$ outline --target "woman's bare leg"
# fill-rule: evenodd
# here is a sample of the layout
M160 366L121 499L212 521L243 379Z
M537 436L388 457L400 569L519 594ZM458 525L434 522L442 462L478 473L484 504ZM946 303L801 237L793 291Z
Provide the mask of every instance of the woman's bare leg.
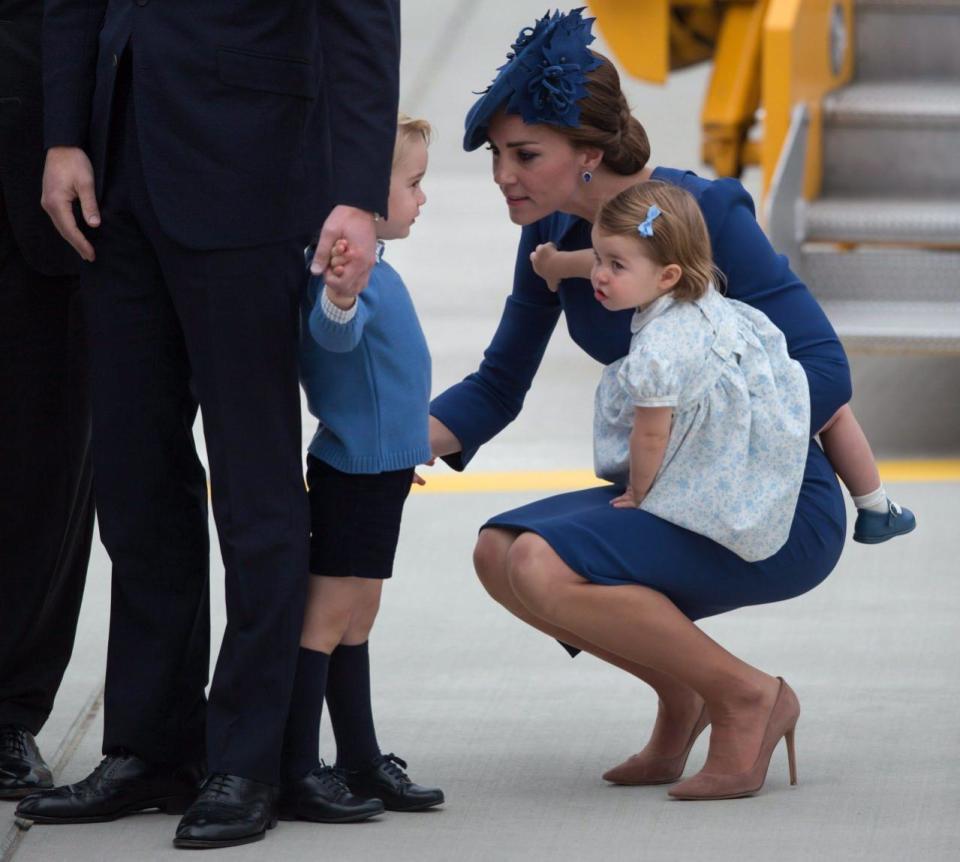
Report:
M757 757L768 718L779 689L779 681L729 653L697 627L660 592L638 585L610 586L591 584L570 569L545 541L533 533L524 533L511 544L507 560L508 574L514 592L534 616L624 659L674 677L697 692L705 700L712 722L710 747L705 769L713 773L738 773L751 767Z
M626 671L651 686L657 693L659 700L657 716L652 734L642 753L657 757L673 757L682 752L700 713L703 700L693 689L670 674L642 665L604 649L581 636L538 617L527 608L513 590L510 583L507 563L510 550L519 534L496 528L487 528L481 532L474 553L474 565L481 583L494 599L522 621L548 635L591 654L604 661Z

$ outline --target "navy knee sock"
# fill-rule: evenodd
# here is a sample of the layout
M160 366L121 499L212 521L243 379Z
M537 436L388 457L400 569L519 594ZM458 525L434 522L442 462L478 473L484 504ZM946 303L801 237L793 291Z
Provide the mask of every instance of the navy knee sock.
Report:
M326 694L331 722L337 745L337 767L349 770L363 769L374 761L380 754L374 728L371 703L368 643L358 645L339 645L331 655Z
M295 780L303 777L319 766L319 731L330 660L330 656L325 653L301 647L299 652L293 691L285 730L281 766L282 778L289 780Z

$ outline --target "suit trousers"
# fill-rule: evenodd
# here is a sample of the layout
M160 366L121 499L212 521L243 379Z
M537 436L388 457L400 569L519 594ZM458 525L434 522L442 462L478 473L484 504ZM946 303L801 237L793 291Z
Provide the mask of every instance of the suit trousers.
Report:
M309 520L301 463L301 430L297 359L299 296L304 277L303 241L299 238L254 248L197 251L175 243L159 224L144 180L129 73L118 82L100 228L90 232L97 259L85 269L82 291L90 344L94 464L101 536L112 562L112 595L105 701L104 753L128 750L152 762L185 762L207 758L209 770L277 784L283 732L295 670L307 580ZM213 507L225 571L227 624L207 703L204 695L209 663L209 551L206 476L194 446L193 423L200 405L210 468Z
M83 331L79 311L78 279L74 276L50 276L37 272L26 261L13 238L3 196L0 191L0 724L19 724L36 735L48 717L72 651L90 551L94 519L90 457L90 416L87 398Z

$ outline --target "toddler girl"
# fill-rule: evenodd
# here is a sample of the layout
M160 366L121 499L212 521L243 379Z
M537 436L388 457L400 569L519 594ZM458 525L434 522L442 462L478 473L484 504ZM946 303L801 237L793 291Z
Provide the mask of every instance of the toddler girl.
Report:
M402 511L417 465L429 461L428 410L431 382L430 356L410 295L398 274L384 259L382 242L367 286L359 296L337 291L335 279L309 278L302 318L301 376L310 411L321 421L307 455L307 480L311 511L311 575L299 657L284 746L280 816L323 822L346 822L366 819L386 809L408 811L430 808L445 801L442 790L415 785L404 772L405 761L379 750L371 710L368 637L378 610L383 580L391 576ZM376 222L378 240L405 238L426 199L421 187L431 131L428 122L400 115L386 218ZM318 760L318 734L325 695L338 750L335 768ZM330 265L335 277L354 252L342 241L335 245Z
M671 266L679 268L678 282L664 281L644 302L631 302L639 283L620 300L604 296L602 286L596 296L611 311L643 305L634 321L634 348L641 342L640 331L676 300L694 301L705 320L709 315L707 308L720 309L725 303L744 319L754 319L760 333L774 327L764 315L739 302L721 299L714 286L708 286L713 268L710 259L709 238L694 200L682 190L659 183L644 183L619 195L603 207L593 234L602 244L611 240L625 253L640 254L660 271L675 273ZM889 499L882 484L870 446L849 405L844 405L818 433L826 456L850 491L858 511L853 538L860 543L878 543L914 530L916 523L913 513ZM554 291L563 278L584 278L593 273L607 279L617 276L618 284L626 277L619 261L605 269L601 259L594 268L594 255L587 251L564 253L550 243L538 246L531 257L534 269ZM699 287L676 291L677 285L690 283L692 277ZM623 375L641 371L632 360ZM662 297L673 302L657 303L657 310L646 306ZM702 487L707 478L688 477ZM657 208L652 219L647 214L651 205ZM643 279L653 276L644 268ZM621 499L616 505L629 505ZM747 505L741 499L736 507ZM651 500L644 509L656 504ZM742 466L748 469L749 458Z

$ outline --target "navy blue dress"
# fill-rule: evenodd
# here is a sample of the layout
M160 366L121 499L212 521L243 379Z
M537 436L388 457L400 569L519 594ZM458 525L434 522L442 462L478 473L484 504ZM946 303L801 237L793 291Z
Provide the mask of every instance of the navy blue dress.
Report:
M533 532L543 537L572 570L596 584L641 584L665 594L688 618L697 619L745 606L787 599L812 589L830 573L840 556L846 530L845 510L836 476L813 436L852 395L846 356L829 321L801 281L790 271L787 259L774 251L756 221L752 199L736 179L708 180L687 172L657 167L652 178L682 186L698 200L710 234L715 261L727 280L726 295L762 310L785 334L790 355L802 364L809 380L811 404L811 439L801 493L787 544L767 560L749 563L713 541L639 510L615 509L608 504L622 490L612 485L553 496L495 516L484 525ZM594 300L589 280L567 279L554 294L532 270L528 256L538 243L553 241L561 251L590 248L590 224L579 217L558 213L523 228L512 291L498 329L478 371L435 398L430 411L460 439L463 451L444 460L461 471L480 446L508 425L519 413L559 317L564 312L572 340L600 363L609 364L628 353L632 310L610 313Z

